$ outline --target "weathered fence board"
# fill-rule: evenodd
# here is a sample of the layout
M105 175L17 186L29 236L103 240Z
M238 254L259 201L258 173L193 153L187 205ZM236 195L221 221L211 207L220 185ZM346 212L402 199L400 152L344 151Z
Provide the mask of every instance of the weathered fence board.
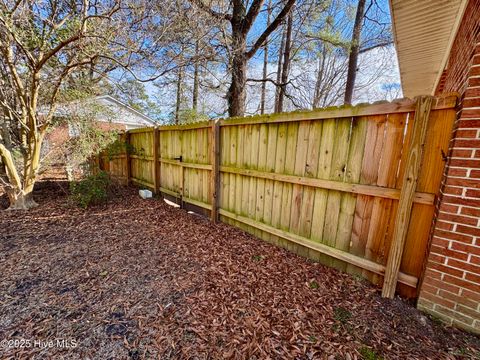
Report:
M163 126L158 128L130 131L126 138L130 141L131 153L118 154L113 160L100 162L102 166L116 176L131 179L132 183L148 186L176 200L181 205L200 212L209 211L213 220L220 220L241 228L265 240L342 270L364 276L376 284L382 284L392 244L398 244L394 234L408 158L410 153L415 122L415 102L410 99L397 102L328 110L230 119L180 126ZM428 118L423 160L414 194L411 210L407 215L411 219L403 240L397 288L404 295L414 297L422 269L444 165L442 154L446 153L455 116L455 97L433 99L432 109Z

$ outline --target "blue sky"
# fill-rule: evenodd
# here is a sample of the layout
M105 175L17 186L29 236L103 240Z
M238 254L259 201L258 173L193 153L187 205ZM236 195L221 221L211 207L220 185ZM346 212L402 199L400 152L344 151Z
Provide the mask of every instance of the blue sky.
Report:
M356 102L370 102L383 99L385 97L390 101L392 96L401 96L400 85L395 49L391 46L387 50L380 52L377 50L369 54L362 55L358 75L358 81L368 83L368 87L362 89L358 89L357 94ZM390 13L388 0L376 0L376 5L371 7L367 15L382 24L386 23L390 24ZM175 87L163 89L162 117L168 117L169 113L173 110L175 94ZM266 12L262 10L249 34L249 44L252 44L265 28L266 24ZM250 60L249 64L250 72L260 76L260 71L263 61L263 51L261 48L257 53L255 57ZM350 7L350 14L351 19L350 24L344 28L344 35L345 39L349 39L355 13L356 1L348 0ZM218 111L221 112L221 106L224 106L224 98L222 93L221 96L211 96L214 109L218 104ZM368 34L368 36L377 35L382 35L382 30L384 26L373 26L373 31ZM371 84L367 81L368 77L381 70L383 72L375 82ZM150 84L146 84L149 93L154 94L158 90ZM335 22L345 16L344 12L334 13ZM277 54L273 53L271 60L272 62L272 71L274 71L274 64ZM279 28L271 37L277 37L281 36L281 30ZM377 56L382 57L382 61L376 61ZM367 9L371 3L367 0ZM374 23L370 22L370 27Z

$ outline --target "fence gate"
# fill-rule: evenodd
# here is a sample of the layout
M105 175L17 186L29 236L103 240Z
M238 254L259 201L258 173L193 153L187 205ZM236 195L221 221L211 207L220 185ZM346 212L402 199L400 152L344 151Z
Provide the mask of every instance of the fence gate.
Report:
M159 159L160 164L159 189L163 194L185 207L198 212L205 213L211 211L211 194L210 190L211 176L211 153L209 148L210 144L211 131L211 127L209 123L206 123L193 129L178 127L161 127L159 130L159 152L161 156Z
M405 296L415 297L427 252L431 226L455 116L456 96L441 98L422 97L417 101L410 100L361 106L228 119L181 126L165 126L128 131L125 137L128 151L103 159L104 168L113 175L138 185L149 187L186 208L241 228L265 240L347 272L361 275L376 284L384 284L384 295L390 297L395 289Z

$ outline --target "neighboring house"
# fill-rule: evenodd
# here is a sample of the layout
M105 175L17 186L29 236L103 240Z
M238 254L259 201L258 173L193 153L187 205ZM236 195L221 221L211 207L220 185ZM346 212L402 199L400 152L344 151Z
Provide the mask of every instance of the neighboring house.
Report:
M91 113L95 122L97 127L104 130L128 130L138 128L153 126L157 125L156 121L109 95L104 95L73 102L60 106L55 113L55 117L64 118L80 114L87 112ZM47 153L59 146L72 137L78 136L78 129L74 124L70 123L56 127L52 130L45 139L43 147L43 153Z
M460 95L456 122L452 135L437 216L432 228L431 246L417 307L451 324L480 334L480 0L428 0L422 1L390 0L403 92L408 98L420 95L440 95L454 92Z

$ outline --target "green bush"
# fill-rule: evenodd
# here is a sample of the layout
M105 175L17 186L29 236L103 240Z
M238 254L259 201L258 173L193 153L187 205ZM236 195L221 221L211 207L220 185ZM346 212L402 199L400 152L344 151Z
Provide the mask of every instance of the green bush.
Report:
M70 190L73 201L81 207L86 208L92 205L103 203L107 200L109 187L111 183L108 173L101 171L96 174L91 175L79 181L70 182Z

